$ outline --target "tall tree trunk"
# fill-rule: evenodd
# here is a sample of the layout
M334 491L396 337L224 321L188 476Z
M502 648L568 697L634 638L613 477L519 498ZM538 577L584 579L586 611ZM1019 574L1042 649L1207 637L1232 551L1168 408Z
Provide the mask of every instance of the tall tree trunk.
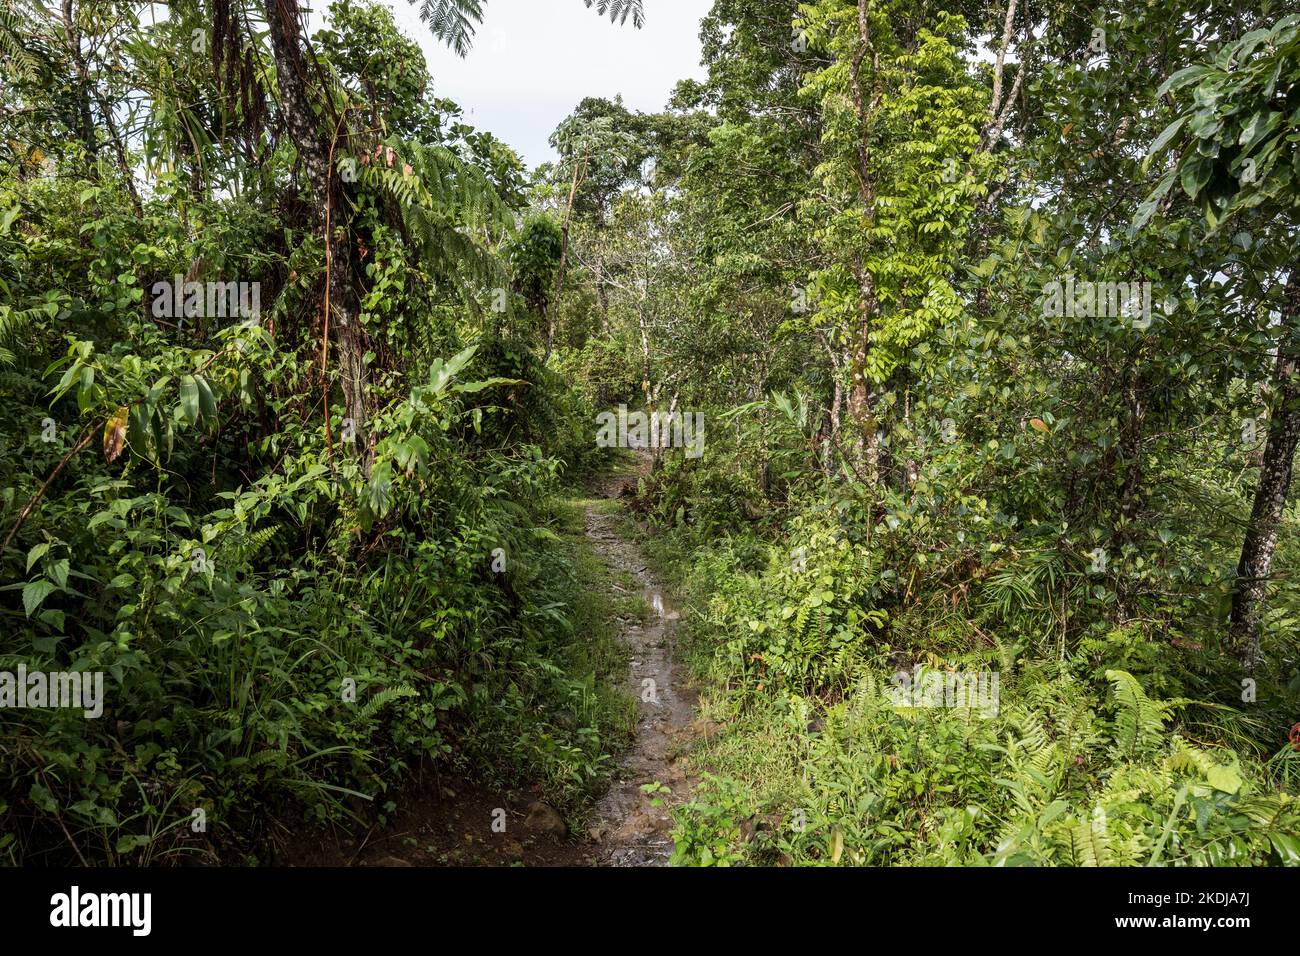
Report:
M1287 282L1282 309L1282 327L1273 379L1274 397L1257 489L1237 571L1237 584L1233 595L1229 639L1233 653L1252 671L1259 655L1259 617L1265 596L1281 520L1286 502L1300 430L1300 269L1293 269Z
M93 179L98 175L93 163L98 158L98 146L94 128L91 106L91 84L87 62L81 48L81 36L76 26L72 0L62 0L61 11L67 49L76 69L77 77L73 93L77 115L78 135L86 149L91 165L89 172Z
M331 147L310 104L302 49L306 42L301 30L301 17L297 0L264 0L283 114L288 129L309 182L318 225L327 246L328 281L326 290L328 327L325 334L333 333L337 344L339 370L344 398L345 419L351 419L367 473L373 460L373 448L367 437L369 371L364 362L366 335L349 301L350 247L346 232L328 222L327 210L337 217L346 209L338 179L333 176L330 163Z
M138 218L143 216L141 201L137 191L121 134L114 118L111 105L101 92L97 83L90 78L88 62L81 49L81 36L75 25L73 0L63 0L61 7L66 42L77 71L78 83L76 94L80 135L92 160L97 157L98 151L91 107L92 98L98 107L103 118L124 184Z
M900 475L900 490L906 490L912 488L919 477L920 471L919 462L909 454L905 460ZM904 396L904 422L909 431L913 431L912 408L912 393L910 387L903 390Z
M637 307L638 328L642 354L642 389L647 410L651 409L653 402L651 379L651 349L648 331L648 323L644 313L645 304L643 300Z
M609 296L603 257L597 254L595 261L596 270L594 278L595 291L599 308L600 322L597 334L602 336L608 327L609 309Z
M871 484L880 479L880 443L875 411L875 396L869 383L866 366L872 326L879 308L874 289L874 276L865 266L859 254L854 268L858 285L857 308L858 325L850 366L850 389L847 408L856 430L852 446L855 470ZM879 80L868 14L868 0L859 0L857 16L860 43L853 57L849 73L850 89L859 125L856 147L856 176L862 209L864 235L874 223L875 186L869 147L869 121L876 104L867 102L860 72L871 54L873 93Z

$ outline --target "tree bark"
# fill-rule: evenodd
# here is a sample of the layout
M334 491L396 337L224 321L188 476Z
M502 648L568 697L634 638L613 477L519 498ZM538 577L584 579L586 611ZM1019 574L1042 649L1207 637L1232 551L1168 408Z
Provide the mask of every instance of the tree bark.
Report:
M330 145L310 104L302 51L305 42L297 0L264 0L284 120L309 181L317 223L327 246L328 280L325 294L327 299L327 334L332 331L337 344L339 368L344 399L345 418L350 419L367 473L373 460L373 450L367 438L369 371L365 364L366 335L349 302L350 250L346 230L327 225L326 210L341 212L345 208L342 189L330 166Z
M1282 327L1273 379L1274 398L1256 493L1238 567L1230 620L1229 643L1234 655L1252 672L1259 656L1259 617L1264 603L1281 521L1286 502L1300 430L1300 270L1293 269L1287 283L1281 315Z

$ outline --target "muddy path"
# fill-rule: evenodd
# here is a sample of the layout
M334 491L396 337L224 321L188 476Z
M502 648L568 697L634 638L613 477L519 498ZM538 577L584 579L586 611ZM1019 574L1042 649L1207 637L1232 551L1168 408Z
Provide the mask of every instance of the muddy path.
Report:
M693 722L695 699L674 662L674 636L679 615L645 561L638 547L619 532L619 515L588 506L585 515L586 534L594 551L611 569L628 573L653 611L646 622L623 621L618 636L631 655L627 691L639 702L635 740L622 759L609 790L597 803L588 835L596 846L591 864L610 866L667 866L672 852L670 807L684 799L689 787L682 751ZM619 498L648 467L648 456L641 458L637 470L619 473L606 480L599 489L605 499ZM643 785L661 783L669 792L645 793Z

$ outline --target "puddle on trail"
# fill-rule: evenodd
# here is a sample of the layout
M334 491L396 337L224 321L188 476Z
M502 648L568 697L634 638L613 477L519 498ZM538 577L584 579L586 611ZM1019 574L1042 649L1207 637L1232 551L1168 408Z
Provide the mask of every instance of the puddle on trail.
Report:
M638 722L635 742L623 759L608 792L598 801L589 834L596 843L593 863L611 866L667 866L672 850L670 804L684 799L689 784L677 745L693 722L694 699L677 675L673 659L674 631L678 616L649 571L639 549L616 531L616 517L589 510L586 515L586 532L597 554L613 567L632 573L655 615L645 623L626 621L619 636L631 655L627 690L638 700ZM641 790L642 785L657 781L668 787L672 794L648 795ZM665 805L656 807L651 804L657 795Z

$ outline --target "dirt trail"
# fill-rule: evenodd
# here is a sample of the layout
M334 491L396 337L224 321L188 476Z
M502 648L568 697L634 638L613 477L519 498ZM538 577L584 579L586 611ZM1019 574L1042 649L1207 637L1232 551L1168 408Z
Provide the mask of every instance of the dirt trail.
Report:
M673 657L673 637L679 613L669 604L636 545L617 531L617 517L588 507L586 514L586 533L596 553L610 566L633 575L654 615L646 624L627 622L619 636L632 654L627 690L639 701L636 737L607 793L598 801L588 836L597 844L593 864L610 866L667 866L672 850L670 806L684 798L690 785L677 746L691 729L694 713L694 698L677 673ZM615 475L601 489L606 498L616 498L642 471ZM645 794L640 787L658 781L672 793ZM658 797L661 807L651 804ZM649 464L647 455L640 465Z

